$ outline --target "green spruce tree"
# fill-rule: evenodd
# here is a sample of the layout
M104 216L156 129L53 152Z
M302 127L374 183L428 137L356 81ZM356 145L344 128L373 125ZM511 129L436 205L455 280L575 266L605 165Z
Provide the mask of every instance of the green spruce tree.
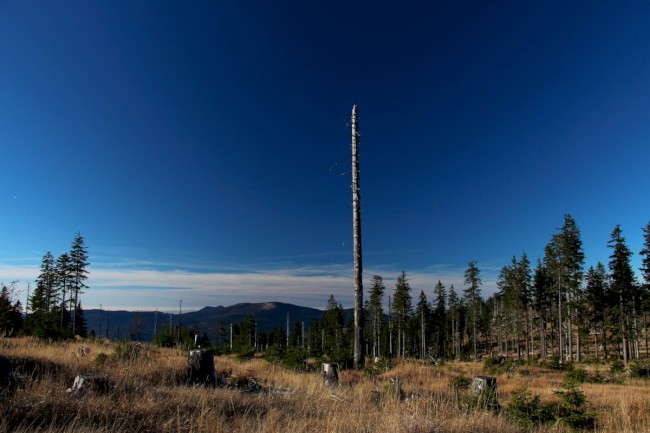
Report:
M397 329L397 350L398 356L405 358L406 354L407 323L412 311L412 302L410 285L403 270L396 280L396 285L393 297L392 310L392 316Z
M469 314L468 318L470 323L472 336L474 359L478 359L478 335L480 314L480 310L482 302L480 287L482 283L480 276L480 270L477 266L477 261L470 261L464 275L464 282L467 287L464 290L464 298L467 305Z
M375 275L371 278L370 285L370 291L368 305L368 318L371 322L369 327L372 333L372 351L373 357L378 357L381 353L381 332L383 324L383 318L384 314L383 309L383 299L385 291L385 287L383 282L383 278L379 275Z
M642 249L639 254L642 258L642 263L640 269L643 280L641 287L641 296L645 339L646 357L650 357L650 350L648 342L648 313L650 313L650 221L642 228L643 234L643 238L644 240Z
M436 298L435 302L435 306L433 310L433 333L435 345L435 350L436 356L441 357L446 356L447 320L446 308L447 294L446 289L442 282L439 280L434 289L434 294Z
M598 262L596 268L590 267L586 274L585 298L586 316L592 330L592 334L594 339L592 352L595 358L599 357L598 350L599 346L598 341L598 336L601 335L601 339L606 358L607 356L607 344L606 317L615 305L610 303L607 296L608 290L608 276L605 268L603 264Z
M2 283L0 293L0 336L7 337L17 336L22 330L23 325L22 308L20 301L15 299L16 283L13 282L9 284Z
M85 283L88 277L88 267L90 264L88 261L88 253L83 236L78 232L73 241L69 255L70 261L70 296L70 303L73 307L72 320L72 331L74 336L78 334L76 317L77 307L80 305L79 300L79 295L88 287Z
M612 249L609 263L611 287L612 292L618 295L618 304L614 310L614 314L619 324L619 337L622 342L622 353L624 362L627 364L631 356L631 349L630 340L634 341L635 337L634 333L633 324L635 319L634 302L634 295L636 283L634 274L631 264L631 259L632 253L627 246L621 230L620 225L617 225L612 232L607 246Z

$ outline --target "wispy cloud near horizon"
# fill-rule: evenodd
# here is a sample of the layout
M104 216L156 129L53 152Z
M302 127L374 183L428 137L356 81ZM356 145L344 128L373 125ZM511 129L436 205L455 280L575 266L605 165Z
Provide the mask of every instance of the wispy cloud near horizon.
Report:
M229 305L241 302L259 302L276 301L292 303L317 308L324 308L331 293L345 307L351 307L353 299L353 286L352 269L348 264L279 266L275 268L257 269L241 266L211 270L205 265L189 267L181 264L138 261L124 261L92 264L88 281L89 289L83 294L82 301L85 308L94 308L101 304L104 308L119 309L160 310L173 311L182 299L184 309L199 309L206 306ZM460 296L463 288L463 269L447 265L434 265L423 269L406 271L415 298L423 290L431 300L433 288L439 279L448 288L453 284ZM35 280L39 271L38 264L24 264L0 263L0 280L7 281L19 280L24 294L27 283ZM397 275L401 270L396 271L393 267L367 268L364 274L364 288L367 294L371 275L383 275L387 289L386 296L392 293ZM494 284L493 272L483 273L484 296L489 295Z

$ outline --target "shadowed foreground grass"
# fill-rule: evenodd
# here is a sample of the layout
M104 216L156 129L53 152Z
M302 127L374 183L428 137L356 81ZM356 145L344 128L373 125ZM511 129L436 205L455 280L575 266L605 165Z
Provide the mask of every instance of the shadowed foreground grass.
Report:
M177 350L155 348L144 344L138 352L115 357L115 343L85 342L48 343L26 338L0 340L0 355L10 360L17 378L13 393L3 395L0 405L0 431L105 432L375 432L519 432L521 428L511 423L504 415L463 408L462 396L453 392L450 382L461 375L469 378L483 372L481 363L449 363L443 366L426 365L416 361L403 362L372 380L355 371L342 371L340 387L332 388L323 385L317 373L293 373L260 359L240 362L231 357L216 358L217 370L226 375L255 379L262 387L262 392L248 393L226 388L208 389L183 386L188 354ZM596 431L627 432L650 432L650 403L648 381L627 379L625 385L603 384L585 384L582 388L587 397L590 409L598 413ZM558 400L553 391L559 389L563 376L560 372L530 366L525 375L498 376L499 400L505 405L514 389L525 386L547 403ZM77 374L91 371L107 375L110 386L108 392L88 391L76 393L66 393ZM399 377L404 397L398 400L391 391L390 378ZM537 432L568 432L561 424L543 426ZM83 345L91 348L87 356L77 356L78 348Z

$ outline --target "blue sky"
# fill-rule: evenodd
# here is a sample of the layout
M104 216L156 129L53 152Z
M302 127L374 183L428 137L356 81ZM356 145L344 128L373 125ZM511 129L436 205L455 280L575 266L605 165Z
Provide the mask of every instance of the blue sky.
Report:
M359 105L362 212L365 286L373 273L383 274L391 291L396 274L405 269L416 295L422 289L429 295L438 279L462 289L462 273L470 260L478 260L484 279L483 294L493 293L497 270L524 251L535 261L568 212L581 229L588 266L608 259L607 241L614 226L619 223L635 255L642 246L641 228L650 220L648 197L650 149L650 4L639 2L394 2L168 2L9 1L0 3L0 268L0 281L19 279L22 291L36 276L44 252L64 253L78 230L84 236L92 258L90 288L83 298L85 308L174 309L181 298L186 308L279 300L323 308L331 292L346 306L352 305L352 271L349 116L354 102Z

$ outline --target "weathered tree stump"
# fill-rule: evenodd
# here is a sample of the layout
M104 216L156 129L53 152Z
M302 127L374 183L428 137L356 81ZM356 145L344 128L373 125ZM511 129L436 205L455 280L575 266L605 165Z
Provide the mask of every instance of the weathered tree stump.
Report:
M80 346L75 352L75 354L78 360L90 354L91 350L91 348L86 346Z
M474 376L472 383L472 394L477 400L477 406L487 409L487 408L496 409L500 408L497 396L497 384L496 377L488 376Z
M187 385L194 385L198 384L203 385L209 385L215 388L217 381L214 360L214 351L210 350L189 350L188 362Z
M109 384L108 379L105 375L94 373L85 373L75 377L72 387L67 389L67 393L78 393L82 391L91 390L101 393L109 392Z
M387 394L391 395L393 397L398 400L402 400L404 396L402 388L401 389L400 379L397 375L395 378L390 378L389 377L390 381L388 385L388 390Z
M339 386L339 367L337 363L322 363L322 374L323 380L326 385L335 386Z

